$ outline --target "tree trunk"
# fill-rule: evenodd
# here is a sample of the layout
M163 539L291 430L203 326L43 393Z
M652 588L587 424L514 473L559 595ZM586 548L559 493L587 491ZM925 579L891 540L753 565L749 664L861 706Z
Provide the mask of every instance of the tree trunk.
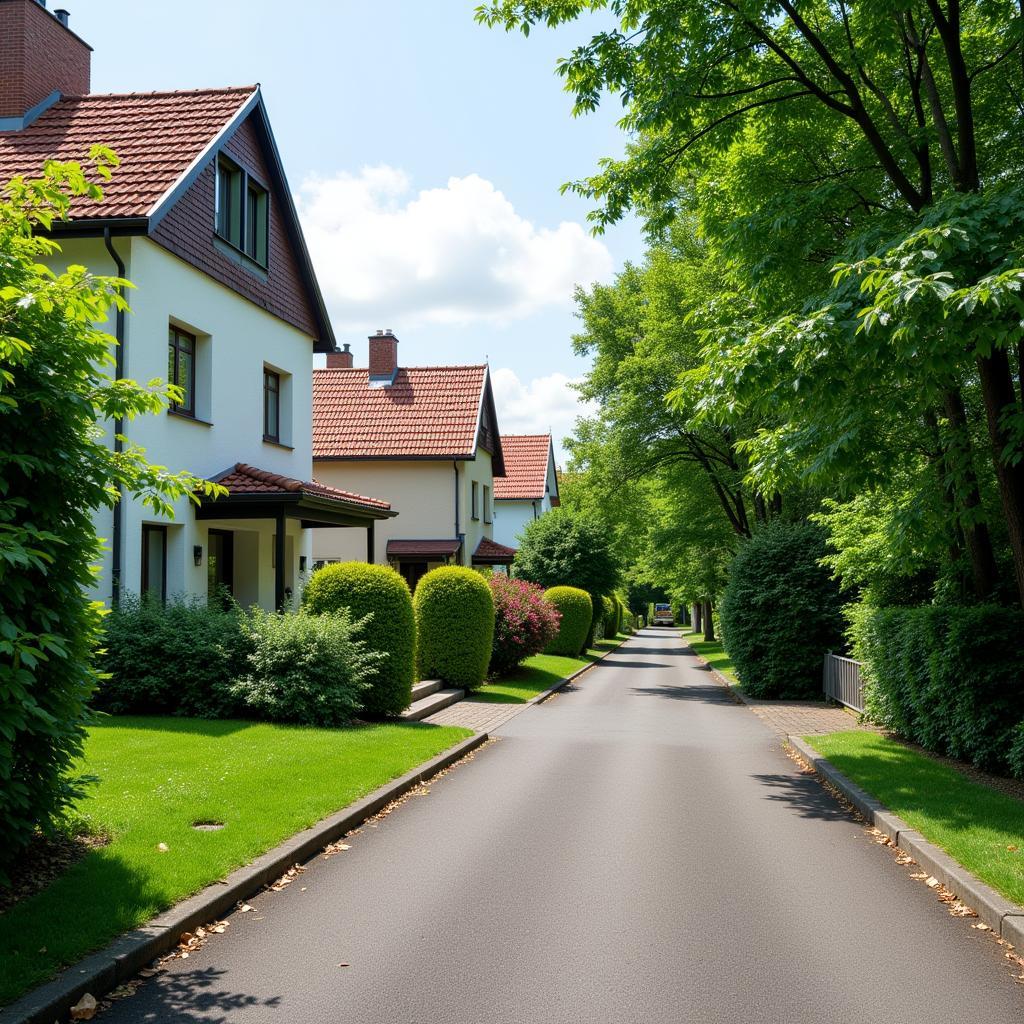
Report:
M947 476L953 489L957 520L962 526L964 540L970 561L974 595L980 599L990 598L997 588L998 570L988 526L979 516L982 503L978 481L974 467L973 455L966 411L959 388L949 388L943 394L943 406L950 428L950 441L945 458Z
M696 602L693 606L693 631L699 633L702 628L702 607L700 602Z
M703 618L704 630L703 635L705 641L715 641L714 627L711 600L706 600L703 604Z
M1011 444L1011 435L1002 419L1006 410L1015 408L1017 404L1014 383L1008 356L1005 350L995 348L990 355L977 359L994 464L1012 555L1019 602L1024 607L1024 459L1013 465L1002 457Z

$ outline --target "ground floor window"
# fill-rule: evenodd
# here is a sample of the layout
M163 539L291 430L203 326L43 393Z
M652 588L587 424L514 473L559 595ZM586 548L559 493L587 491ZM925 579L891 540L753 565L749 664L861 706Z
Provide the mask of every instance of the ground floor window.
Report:
M142 560L140 593L164 602L166 598L167 554L167 526L144 524L142 528Z

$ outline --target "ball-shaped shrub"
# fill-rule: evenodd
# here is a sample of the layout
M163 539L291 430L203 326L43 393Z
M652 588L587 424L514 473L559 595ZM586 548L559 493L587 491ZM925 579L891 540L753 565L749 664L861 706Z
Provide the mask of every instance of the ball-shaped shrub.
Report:
M495 620L494 602L487 581L477 572L467 567L443 566L424 574L417 585L414 601L418 637L417 666L420 679L438 679L464 689L474 689L484 682L491 657Z
M575 657L582 651L591 628L593 607L590 595L585 591L577 588L565 586L555 586L545 592L545 599L562 615L558 634L545 650L549 653Z
M362 696L364 713L374 716L396 716L410 704L415 665L415 620L411 593L403 577L391 567L357 562L347 562L327 565L313 573L304 591L303 606L311 614L333 614L348 608L355 621L372 615L360 634L368 650L383 653L387 657L375 665Z
M524 580L510 579L502 573L495 573L489 580L495 608L495 627L489 674L495 676L507 674L529 657L542 652L557 637L561 617L554 605L544 600L544 588Z
M844 623L838 585L820 563L827 550L823 531L813 525L775 522L759 530L740 549L730 566L728 583L720 606L720 621L730 655L744 689L752 696L762 698L810 698L821 693L823 656L828 650L842 648Z

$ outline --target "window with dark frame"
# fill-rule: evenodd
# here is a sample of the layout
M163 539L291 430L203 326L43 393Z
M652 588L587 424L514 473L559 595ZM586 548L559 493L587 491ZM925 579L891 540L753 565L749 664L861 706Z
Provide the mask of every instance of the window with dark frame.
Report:
M140 591L141 595L165 603L167 586L167 527L162 525L142 524L142 550Z
M473 520L479 520L479 485L477 481L472 481L471 488L471 515Z
M488 524L492 523L491 504L491 488L485 484L483 487L483 514L484 522Z
M281 385L280 374L265 368L264 373L264 440L280 443L280 395Z
M169 406L169 410L175 413L192 417L196 416L195 395L196 337L172 324L169 328L168 369L167 380L180 388L183 394L181 402L172 402Z
M263 267L268 263L269 197L268 191L247 172L224 155L217 157L215 208L215 228L219 237Z

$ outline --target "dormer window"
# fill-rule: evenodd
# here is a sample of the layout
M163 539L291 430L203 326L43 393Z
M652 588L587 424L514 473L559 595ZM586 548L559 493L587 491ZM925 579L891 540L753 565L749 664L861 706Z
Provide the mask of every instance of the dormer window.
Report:
M269 215L269 192L247 172L224 155L217 157L215 212L216 234L262 267L267 267Z

